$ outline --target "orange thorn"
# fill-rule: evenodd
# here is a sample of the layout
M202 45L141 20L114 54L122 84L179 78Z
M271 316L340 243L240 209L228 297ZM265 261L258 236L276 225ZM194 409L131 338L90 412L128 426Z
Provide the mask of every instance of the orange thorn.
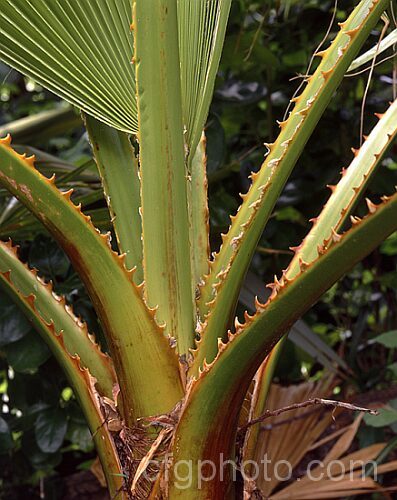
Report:
M73 188L72 188L67 191L61 192L61 195L65 197L65 198L69 200L71 199L71 195L72 195L74 191Z
M337 243L338 242L342 239L342 236L336 232L334 228L332 228L332 238L333 242Z
M324 57L324 56L327 52L327 50L324 50L316 52L314 54L315 57Z
M366 198L366 201L369 212L370 213L372 214L376 212L377 208L377 206L368 198Z
M0 144L4 145L5 146L10 146L12 141L11 135L10 134L6 134L8 135L4 138L0 138Z

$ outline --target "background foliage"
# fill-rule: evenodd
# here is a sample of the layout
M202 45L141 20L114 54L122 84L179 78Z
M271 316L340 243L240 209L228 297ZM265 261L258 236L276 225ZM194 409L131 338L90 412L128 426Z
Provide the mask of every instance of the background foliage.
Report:
M212 248L216 250L229 222L228 215L237 209L240 193L247 190L249 171L259 168L265 151L264 140L271 142L276 132L276 120L282 120L288 101L301 82L311 55L323 38L331 20L334 2L318 0L261 1L234 0L224 53L207 128ZM46 498L83 497L90 492L74 491L76 478L90 467L95 456L89 431L64 377L44 344L9 299L0 291L0 498L39 497L44 490ZM357 393L367 403L382 402L390 404L376 420L368 417L360 432L358 447L393 438L397 431L397 337L396 333L397 237L395 233L374 253L327 293L305 318L306 324L342 357L348 366L338 390L344 394ZM290 255L289 246L293 240L298 244L310 226L309 219L317 215L328 195L325 186L336 181L343 166L347 166L352 157L351 148L360 146L361 109L368 77L366 72L345 80L321 121L283 193L271 221L261 239L246 286L260 295L264 293L257 285L257 276L262 283L271 281L273 274L286 266ZM109 218L105 203L97 189L99 185L88 142L78 114L68 110L53 95L0 63L0 131L5 131L9 122L47 110L60 110L62 117L48 122L46 126L35 127L30 123L14 132L14 142L37 150L43 172L57 172L65 185L76 189L75 200L79 199L98 227L106 228ZM0 190L0 238L11 236L20 246L23 259L54 283L55 290L65 294L77 313L87 320L91 330L102 340L101 331L83 288L64 255L39 224L20 206ZM382 112L393 97L392 77L397 61L395 56L375 68L365 106L364 131L368 132L376 120L372 113ZM284 385L322 375L322 365L289 340L275 375ZM391 193L396 182L397 157L395 147L385 157L381 170L369 187L369 196L376 201L379 193ZM335 20L344 18L356 2L340 0ZM377 44L379 32L373 32L367 48Z

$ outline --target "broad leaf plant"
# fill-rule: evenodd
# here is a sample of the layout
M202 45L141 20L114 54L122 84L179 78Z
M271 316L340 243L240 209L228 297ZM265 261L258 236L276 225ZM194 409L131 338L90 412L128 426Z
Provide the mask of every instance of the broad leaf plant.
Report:
M90 219L73 200L73 191L59 191L56 178L43 176L35 167L35 158L14 151L10 135L0 140L0 184L25 205L62 247L84 283L104 331L110 354L105 354L82 322L53 288L18 258L18 251L11 241L0 243L0 284L22 309L49 346L67 376L89 424L112 498L224 499L238 497L230 468L217 467L214 474L201 465L255 457L254 431L243 444L236 442L240 412L254 375L262 365L261 383L265 394L283 340L291 327L332 285L397 229L397 194L383 198L379 205L367 200L368 214L360 220L351 213L397 133L397 102L391 103L342 175L302 244L295 248L291 264L268 285L272 292L266 303L256 302L256 313L246 314L243 323L234 318L239 292L259 240L290 175L329 102L367 38L389 5L390 0L361 0L340 27L336 37L326 50L317 53L318 63L299 96L292 99L290 111L257 173L251 174L251 185L232 220L218 253L210 254L207 194L205 126L223 45L232 0L2 0L0 12L0 58L81 110L101 179L117 242L95 228ZM190 473L189 486L181 488L177 477Z

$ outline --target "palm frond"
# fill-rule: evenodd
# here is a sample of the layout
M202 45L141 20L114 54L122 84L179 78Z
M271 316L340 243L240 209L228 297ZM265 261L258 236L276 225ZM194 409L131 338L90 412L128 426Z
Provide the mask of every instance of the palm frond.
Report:
M0 15L0 58L6 63L32 78L59 96L108 125L125 132L136 133L138 129L135 74L133 61L134 45L131 31L132 11L130 0L94 0L87 2L40 0L3 0ZM181 69L182 94L187 147L195 152L207 116L222 49L231 0L190 1L178 0L179 47L181 58Z
M92 0L88 2L77 2L70 0L55 2L51 0L3 0L0 14L0 58L13 67L32 78L42 85L66 100L109 125L128 132L133 132L137 129L134 68L131 62L133 54L133 40L130 29L132 15L131 2L127 0Z
M212 97L216 74L218 69L231 4L231 0L211 0L207 1L187 0L178 0L178 14L180 55L183 109L186 134L186 143L190 151L194 154L198 145L208 112Z

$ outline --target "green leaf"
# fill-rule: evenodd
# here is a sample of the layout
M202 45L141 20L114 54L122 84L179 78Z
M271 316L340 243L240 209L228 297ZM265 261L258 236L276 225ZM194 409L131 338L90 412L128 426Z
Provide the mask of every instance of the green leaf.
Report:
M13 441L10 429L7 422L1 417L0 418L0 455L7 453L13 446Z
M72 402L68 406L68 418L69 416L68 428L66 438L72 442L74 446L85 452L89 452L93 450L94 444L93 438L88 426L87 425L86 420L80 408L76 402Z
M396 348L397 346L397 330L393 330L384 333L374 338L373 340L389 348Z
M70 264L63 250L50 239L48 238L37 238L31 245L29 253L29 262L31 267L37 269L48 278L54 280L58 277L65 277L70 267Z
M225 132L218 116L211 113L205 133L207 142L206 146L207 162L207 172L211 174L217 171L223 164L226 152L226 141Z
M62 445L66 434L68 422L67 423L66 412L58 408L54 408L40 413L36 420L34 427L36 441L40 449L45 453L55 453Z
M17 426L16 431L21 432L25 432L33 428L38 415L42 412L52 407L52 404L42 402L38 402L31 405L17 406L15 399L11 396L10 398L22 413L21 417L17 421ZM24 381L28 385L30 396L33 392L31 386L34 380L28 378ZM52 401L53 405L57 403L57 401ZM37 377L39 378L41 374L38 372ZM14 387L14 393L15 391L15 385Z
M8 396L15 406L23 412L22 420L25 415L29 417L37 412L42 410L44 405L49 407L57 404L59 400L59 391L58 380L52 380L42 377L40 373L32 374L23 374L15 372L14 377L9 380L7 391Z
M24 434L22 440L22 449L27 458L33 467L38 470L43 470L48 471L52 469L60 464L62 460L62 455L58 449L55 453L47 453L42 451L39 447L36 440L34 432L28 432Z
M286 54L282 57L283 65L284 65L288 67L298 68L302 68L306 65L307 61L307 53L305 50L301 49L300 50L293 53Z
M397 362L395 362L387 366L387 369L390 370L395 378L397 377Z
M134 68L131 62L133 54L133 42L130 30L132 12L130 0L63 1L41 0L3 0L0 15L0 57L8 64L29 76L64 99L111 126L129 132L135 132L137 128L137 117L135 93Z
M0 347L1 347L21 339L31 331L31 325L12 300L4 292L0 291Z
M132 0L100 0L75 2L71 1L57 2L50 0L8 0L2 3L0 14L0 58L13 67L26 74L53 92L90 115L112 127L130 133L136 133L138 129L134 66L131 62L134 54L133 39L131 32ZM208 113L222 49L231 0L213 0L207 1L185 0L178 2L179 34L179 51L181 55L181 75L185 124L188 133L187 142L194 154ZM141 26L154 34L153 27Z
M92 451L94 444L89 428L84 424L78 423L74 421L70 421L68 426L67 435L66 437L82 451L84 452L88 452Z
M396 422L397 422L397 411L393 409L385 408L381 408L379 411L379 415L375 415L367 414L364 415L364 420L367 425L377 428L382 427L388 426Z
M15 371L23 373L33 373L44 363L48 360L51 354L47 346L41 338L36 332L31 330L30 332L21 339L6 346L5 350L7 357L9 363Z
M287 206L282 208L275 213L276 220L281 221L285 221L297 223L303 225L306 223L306 219L304 217L301 212L294 207L290 206Z
M0 126L0 138L10 133L18 143L31 145L42 140L46 141L51 137L70 131L74 127L81 126L81 119L77 112L77 110L69 106L60 106L54 109L43 111L8 123Z
M397 232L392 234L389 238L384 241L380 248L381 253L388 256L392 256L397 255Z
M178 21L181 73L183 118L187 133L186 141L191 154L191 160L195 153L204 127L212 97L216 76L222 51L231 4L231 0L210 0L206 1L188 0L177 0L178 10Z

